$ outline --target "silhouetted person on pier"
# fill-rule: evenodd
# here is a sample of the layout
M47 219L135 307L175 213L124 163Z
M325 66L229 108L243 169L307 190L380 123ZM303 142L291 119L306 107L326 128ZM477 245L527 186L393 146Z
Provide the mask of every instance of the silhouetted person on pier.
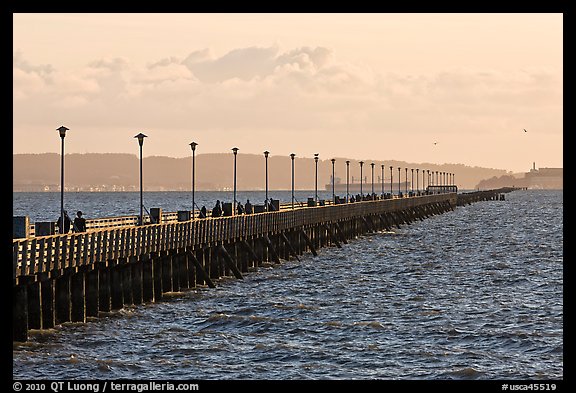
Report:
M245 205L245 210L246 214L252 214L253 212L253 207L248 198L247 201Z
M62 216L59 217L57 221L57 225L59 229L59 233L62 234L68 233L70 229L71 223L71 221L66 211L64 209L64 223L62 226Z
M244 214L244 208L240 202L237 205L237 214L239 215Z
M206 218L207 216L207 211L205 206L203 205L201 209L200 208L199 218Z
M86 220L82 217L83 213L81 211L77 211L77 216L74 220L74 231L77 232L85 232L86 230Z
M212 210L212 217L220 217L222 214L222 210L219 199L218 201L217 199L215 206Z
M349 198L349 202L354 203L355 201L355 199L353 195Z

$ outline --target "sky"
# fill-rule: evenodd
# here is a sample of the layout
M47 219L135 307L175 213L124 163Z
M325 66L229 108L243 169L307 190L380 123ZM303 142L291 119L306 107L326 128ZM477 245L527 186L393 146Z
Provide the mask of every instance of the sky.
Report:
M196 153L225 153L238 146L240 153L287 155L294 153L299 157L345 157L360 160L399 160L417 163L458 163L525 173L532 167L563 167L563 15L557 13L451 14L320 14L189 14L13 13L13 153L60 152L61 142L57 128L63 125L69 128L65 141L65 153L139 153L135 134L146 133L143 156L190 157L190 141L198 143Z

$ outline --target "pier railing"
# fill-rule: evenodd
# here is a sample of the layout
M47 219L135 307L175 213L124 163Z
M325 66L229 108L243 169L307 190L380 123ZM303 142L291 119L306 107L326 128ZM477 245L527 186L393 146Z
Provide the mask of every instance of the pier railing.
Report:
M320 223L335 222L346 219L410 208L426 204L449 201L455 207L458 195L451 193L369 201L305 208L285 209L275 212L271 212L213 218L197 219L179 222L173 219L171 214L167 214L162 223L137 226L130 220L114 220L111 224L123 223L114 227L105 219L101 219L102 228L93 228L86 232L34 237L13 240L13 278L30 276L93 264L105 260L135 257L145 254L179 249L195 245L205 245L269 233L275 233L298 227L303 227Z
M118 216L101 218L89 219L86 220L86 230L89 232L100 229L121 227L130 226L137 226L139 219L139 215L128 215L126 216ZM165 223L178 222L178 212L162 212L161 219L161 223ZM281 203L279 209L280 211L291 210L292 206L290 202ZM29 223L29 233L30 237L35 237L35 223ZM297 209L308 207L306 203L297 201L294 205ZM143 216L144 224L153 224L153 223L149 215ZM324 205L334 205L333 201L329 200L325 200ZM398 195L389 195L389 199L399 199ZM417 196L426 195L423 191L422 193L414 193L413 195ZM199 212L196 208L195 213L195 218L199 218ZM439 193L437 192L429 191L429 194ZM207 214L209 218L211 214L209 210Z

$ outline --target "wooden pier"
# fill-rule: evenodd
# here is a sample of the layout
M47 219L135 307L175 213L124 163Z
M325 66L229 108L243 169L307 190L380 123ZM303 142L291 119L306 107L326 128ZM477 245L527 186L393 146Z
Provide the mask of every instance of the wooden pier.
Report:
M328 246L342 247L342 243L368 232L387 230L451 210L460 205L489 199L514 189L502 189L468 194L445 193L313 207L304 207L281 211L225 217L174 221L138 226L130 224L92 229L87 232L13 239L13 341L22 342L27 341L30 329L49 329L66 322L86 322L87 317L98 317L100 312L109 312L130 305L161 301L164 294L202 286L215 287L219 278L233 276L242 280L244 273L256 271L264 262L279 263L309 252L315 255L320 248Z

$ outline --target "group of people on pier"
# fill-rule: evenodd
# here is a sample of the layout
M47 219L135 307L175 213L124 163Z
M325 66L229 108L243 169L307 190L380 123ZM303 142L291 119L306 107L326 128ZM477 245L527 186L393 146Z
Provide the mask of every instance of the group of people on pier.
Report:
M59 229L60 233L68 233L72 225L72 232L86 232L86 220L81 216L83 215L82 211L77 211L77 215L72 222L66 210L63 210L64 215L59 217L56 223ZM64 216L64 221L62 224L62 219Z

